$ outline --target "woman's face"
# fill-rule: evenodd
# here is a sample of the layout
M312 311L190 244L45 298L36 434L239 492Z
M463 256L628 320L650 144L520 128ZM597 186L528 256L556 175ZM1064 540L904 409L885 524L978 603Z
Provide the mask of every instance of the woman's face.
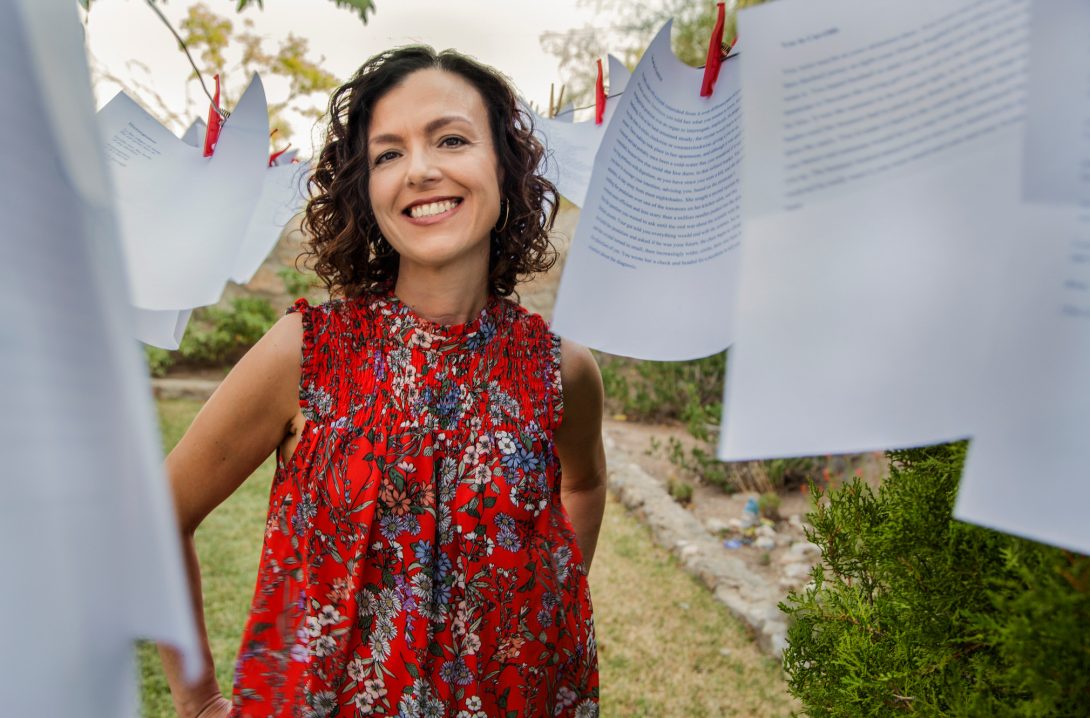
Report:
M457 267L487 272L490 234L499 217L500 181L497 157L492 142L489 121L483 99L473 85L456 74L437 69L424 69L411 74L375 104L368 134L367 150L370 169L369 191L373 211L382 234L399 254L402 271L409 264L431 269Z

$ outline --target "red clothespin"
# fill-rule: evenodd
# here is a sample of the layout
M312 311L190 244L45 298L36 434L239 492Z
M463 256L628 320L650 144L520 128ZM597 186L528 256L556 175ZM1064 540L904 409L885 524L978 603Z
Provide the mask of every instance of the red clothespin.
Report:
M290 141L287 146L282 149L275 152L270 155L269 162L269 167L276 166L278 160L291 146Z
M601 59L597 59L597 76L595 88L595 122L597 126L603 124L606 102L606 95L604 89L603 68Z
M717 2L718 14L716 23L713 30L709 45L700 95L702 97L710 97L717 80L722 60L722 45L725 17L725 6L724 2Z
M210 106L207 123L203 153L204 158L212 156L218 139L223 119L219 112L218 108L220 101L220 78L217 73L214 77L215 85L214 101Z

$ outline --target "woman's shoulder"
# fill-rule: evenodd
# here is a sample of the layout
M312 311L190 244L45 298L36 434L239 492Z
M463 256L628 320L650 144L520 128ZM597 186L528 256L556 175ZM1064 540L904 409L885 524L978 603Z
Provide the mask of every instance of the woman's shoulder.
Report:
M330 325L345 329L364 330L384 315L385 295L377 293L371 293L349 298L339 297L312 304L307 298L298 298L285 312L286 316L298 315L306 332L321 330Z

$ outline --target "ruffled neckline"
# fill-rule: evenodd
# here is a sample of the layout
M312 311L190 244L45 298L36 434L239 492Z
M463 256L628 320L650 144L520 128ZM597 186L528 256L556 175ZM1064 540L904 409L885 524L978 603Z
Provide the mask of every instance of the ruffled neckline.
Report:
M391 290L387 291L379 297L389 308L393 316L400 317L406 330L412 329L425 335L433 341L457 343L474 339L486 325L494 327L496 319L503 302L493 294L489 294L484 306L476 316L467 322L456 324L440 324L421 316Z

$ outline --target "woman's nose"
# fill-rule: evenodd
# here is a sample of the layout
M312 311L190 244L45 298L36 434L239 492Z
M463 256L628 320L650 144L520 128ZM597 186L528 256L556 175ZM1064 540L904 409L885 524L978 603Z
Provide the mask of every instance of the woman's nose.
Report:
M410 186L421 186L433 183L441 178L442 174L434 156L425 149L411 154L406 180Z

